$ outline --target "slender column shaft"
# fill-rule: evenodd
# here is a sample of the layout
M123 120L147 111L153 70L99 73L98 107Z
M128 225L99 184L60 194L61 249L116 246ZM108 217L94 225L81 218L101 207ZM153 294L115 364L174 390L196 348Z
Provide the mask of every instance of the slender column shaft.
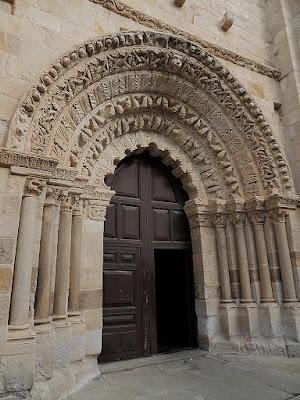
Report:
M250 212L249 216L253 226L254 232L257 260L258 258L258 264L260 281L261 291L261 302L273 302L274 300L273 292L271 282L271 278L268 259L265 237L264 230L264 220L265 218L264 211L256 209Z
M221 291L221 301L224 302L232 302L232 301L229 270L227 250L226 236L225 229L225 215L220 214L216 214L213 218L213 223L215 224L216 236L217 247L219 268L220 279Z
M264 227L266 244L269 262L271 278L273 289L274 297L278 303L282 303L283 299L283 294L281 278L278 257L276 248L275 235L273 226L269 218L266 218Z
M233 217L235 228L235 234L238 252L239 270L240 275L241 293L241 302L247 303L253 301L251 290L250 276L249 271L247 252L245 233L244 227L245 221L244 215L240 213L236 213Z
M263 225L261 224L255 224L254 227L255 239L257 256L258 260L259 273L260 277L261 291L262 302L270 302L274 301L273 293L272 289L270 272L266 247Z
M58 205L55 198L58 194L58 191L51 187L48 187L47 192L47 196L44 207L43 214L42 228L40 248L40 253L37 286L35 301L35 323L41 323L49 321L50 312L51 280L51 275L53 271L53 259L52 255L53 251L53 243L55 238L56 228L56 218L58 210Z
M43 184L41 181L35 179L28 182L24 196L22 201L20 221L17 243L16 257L14 269L14 274L10 313L10 324L18 326L26 324L28 320L32 272L32 270L34 247L36 239L35 234L35 224L37 213L38 200L36 196L40 194Z
M81 254L82 242L82 223L83 218L82 214L79 209L74 212L72 219L71 249L70 274L70 286L68 308L68 315L79 315L79 301L80 279Z
M256 252L255 245L254 233L250 222L246 222L245 228L246 240L248 260L249 269L252 293L256 303L260 303L261 299L261 290L260 286L258 269Z
M287 212L283 210L277 209L279 210L273 211L271 215L273 219L275 235L278 252L283 288L284 302L297 302L294 279L293 274L288 241L285 222L287 214Z
M229 269L231 286L231 290L233 298L239 300L240 298L240 283L238 269L238 264L236 246L234 234L234 230L232 224L229 222L226 227L227 243L227 251L229 263Z
M67 305L69 289L70 254L71 242L72 216L72 210L69 197L66 197L61 204L58 238L56 269L54 300L53 311L55 319L58 319L67 317Z

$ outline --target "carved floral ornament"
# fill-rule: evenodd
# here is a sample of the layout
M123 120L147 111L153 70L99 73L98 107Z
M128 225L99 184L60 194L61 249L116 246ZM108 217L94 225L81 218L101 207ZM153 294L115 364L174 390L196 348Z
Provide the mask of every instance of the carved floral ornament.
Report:
M11 150L58 160L58 169L70 175L73 170L84 180L102 185L106 175L112 172L112 164L139 148L145 146L145 142L162 152L165 160L169 159L174 173L184 176L185 184L195 196L204 192L207 198L227 198L231 196L244 196L249 198L256 194L265 197L273 193L293 194L293 186L286 160L271 130L253 99L225 67L203 49L188 41L169 35L153 32L129 32L98 38L72 50L53 64L38 80L31 91L18 107L10 127L7 148ZM113 155L121 145L119 154Z

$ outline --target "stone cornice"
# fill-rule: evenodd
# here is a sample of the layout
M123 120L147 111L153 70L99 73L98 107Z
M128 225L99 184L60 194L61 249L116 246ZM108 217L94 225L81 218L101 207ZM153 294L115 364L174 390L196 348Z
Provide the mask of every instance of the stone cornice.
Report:
M258 62L216 45L169 24L163 22L129 6L118 0L88 0L94 3L100 5L109 10L135 22L155 30L162 32L167 32L178 36L195 43L201 46L210 53L215 56L231 62L258 73L269 77L276 80L280 80L281 76L281 72L274 68Z

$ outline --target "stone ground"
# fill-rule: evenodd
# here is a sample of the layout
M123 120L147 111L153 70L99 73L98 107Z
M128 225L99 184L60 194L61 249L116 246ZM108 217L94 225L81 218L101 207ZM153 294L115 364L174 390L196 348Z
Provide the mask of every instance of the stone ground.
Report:
M274 400L287 399L300 400L300 358L291 359L278 357L261 357L233 355L214 355L198 350L149 357L142 359L112 363L101 366L102 374L101 378L93 381L68 398L68 400L201 400Z

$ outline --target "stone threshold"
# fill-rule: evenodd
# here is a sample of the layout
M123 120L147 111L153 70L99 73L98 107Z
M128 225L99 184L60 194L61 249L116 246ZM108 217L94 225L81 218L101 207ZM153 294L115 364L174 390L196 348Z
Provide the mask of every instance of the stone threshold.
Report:
M180 360L189 359L196 357L204 357L208 355L208 352L197 348L198 349L185 350L176 352L168 353L163 353L146 357L136 358L138 359L116 361L108 363L99 364L99 368L102 375L107 374L133 370L139 368L159 364L163 364Z

